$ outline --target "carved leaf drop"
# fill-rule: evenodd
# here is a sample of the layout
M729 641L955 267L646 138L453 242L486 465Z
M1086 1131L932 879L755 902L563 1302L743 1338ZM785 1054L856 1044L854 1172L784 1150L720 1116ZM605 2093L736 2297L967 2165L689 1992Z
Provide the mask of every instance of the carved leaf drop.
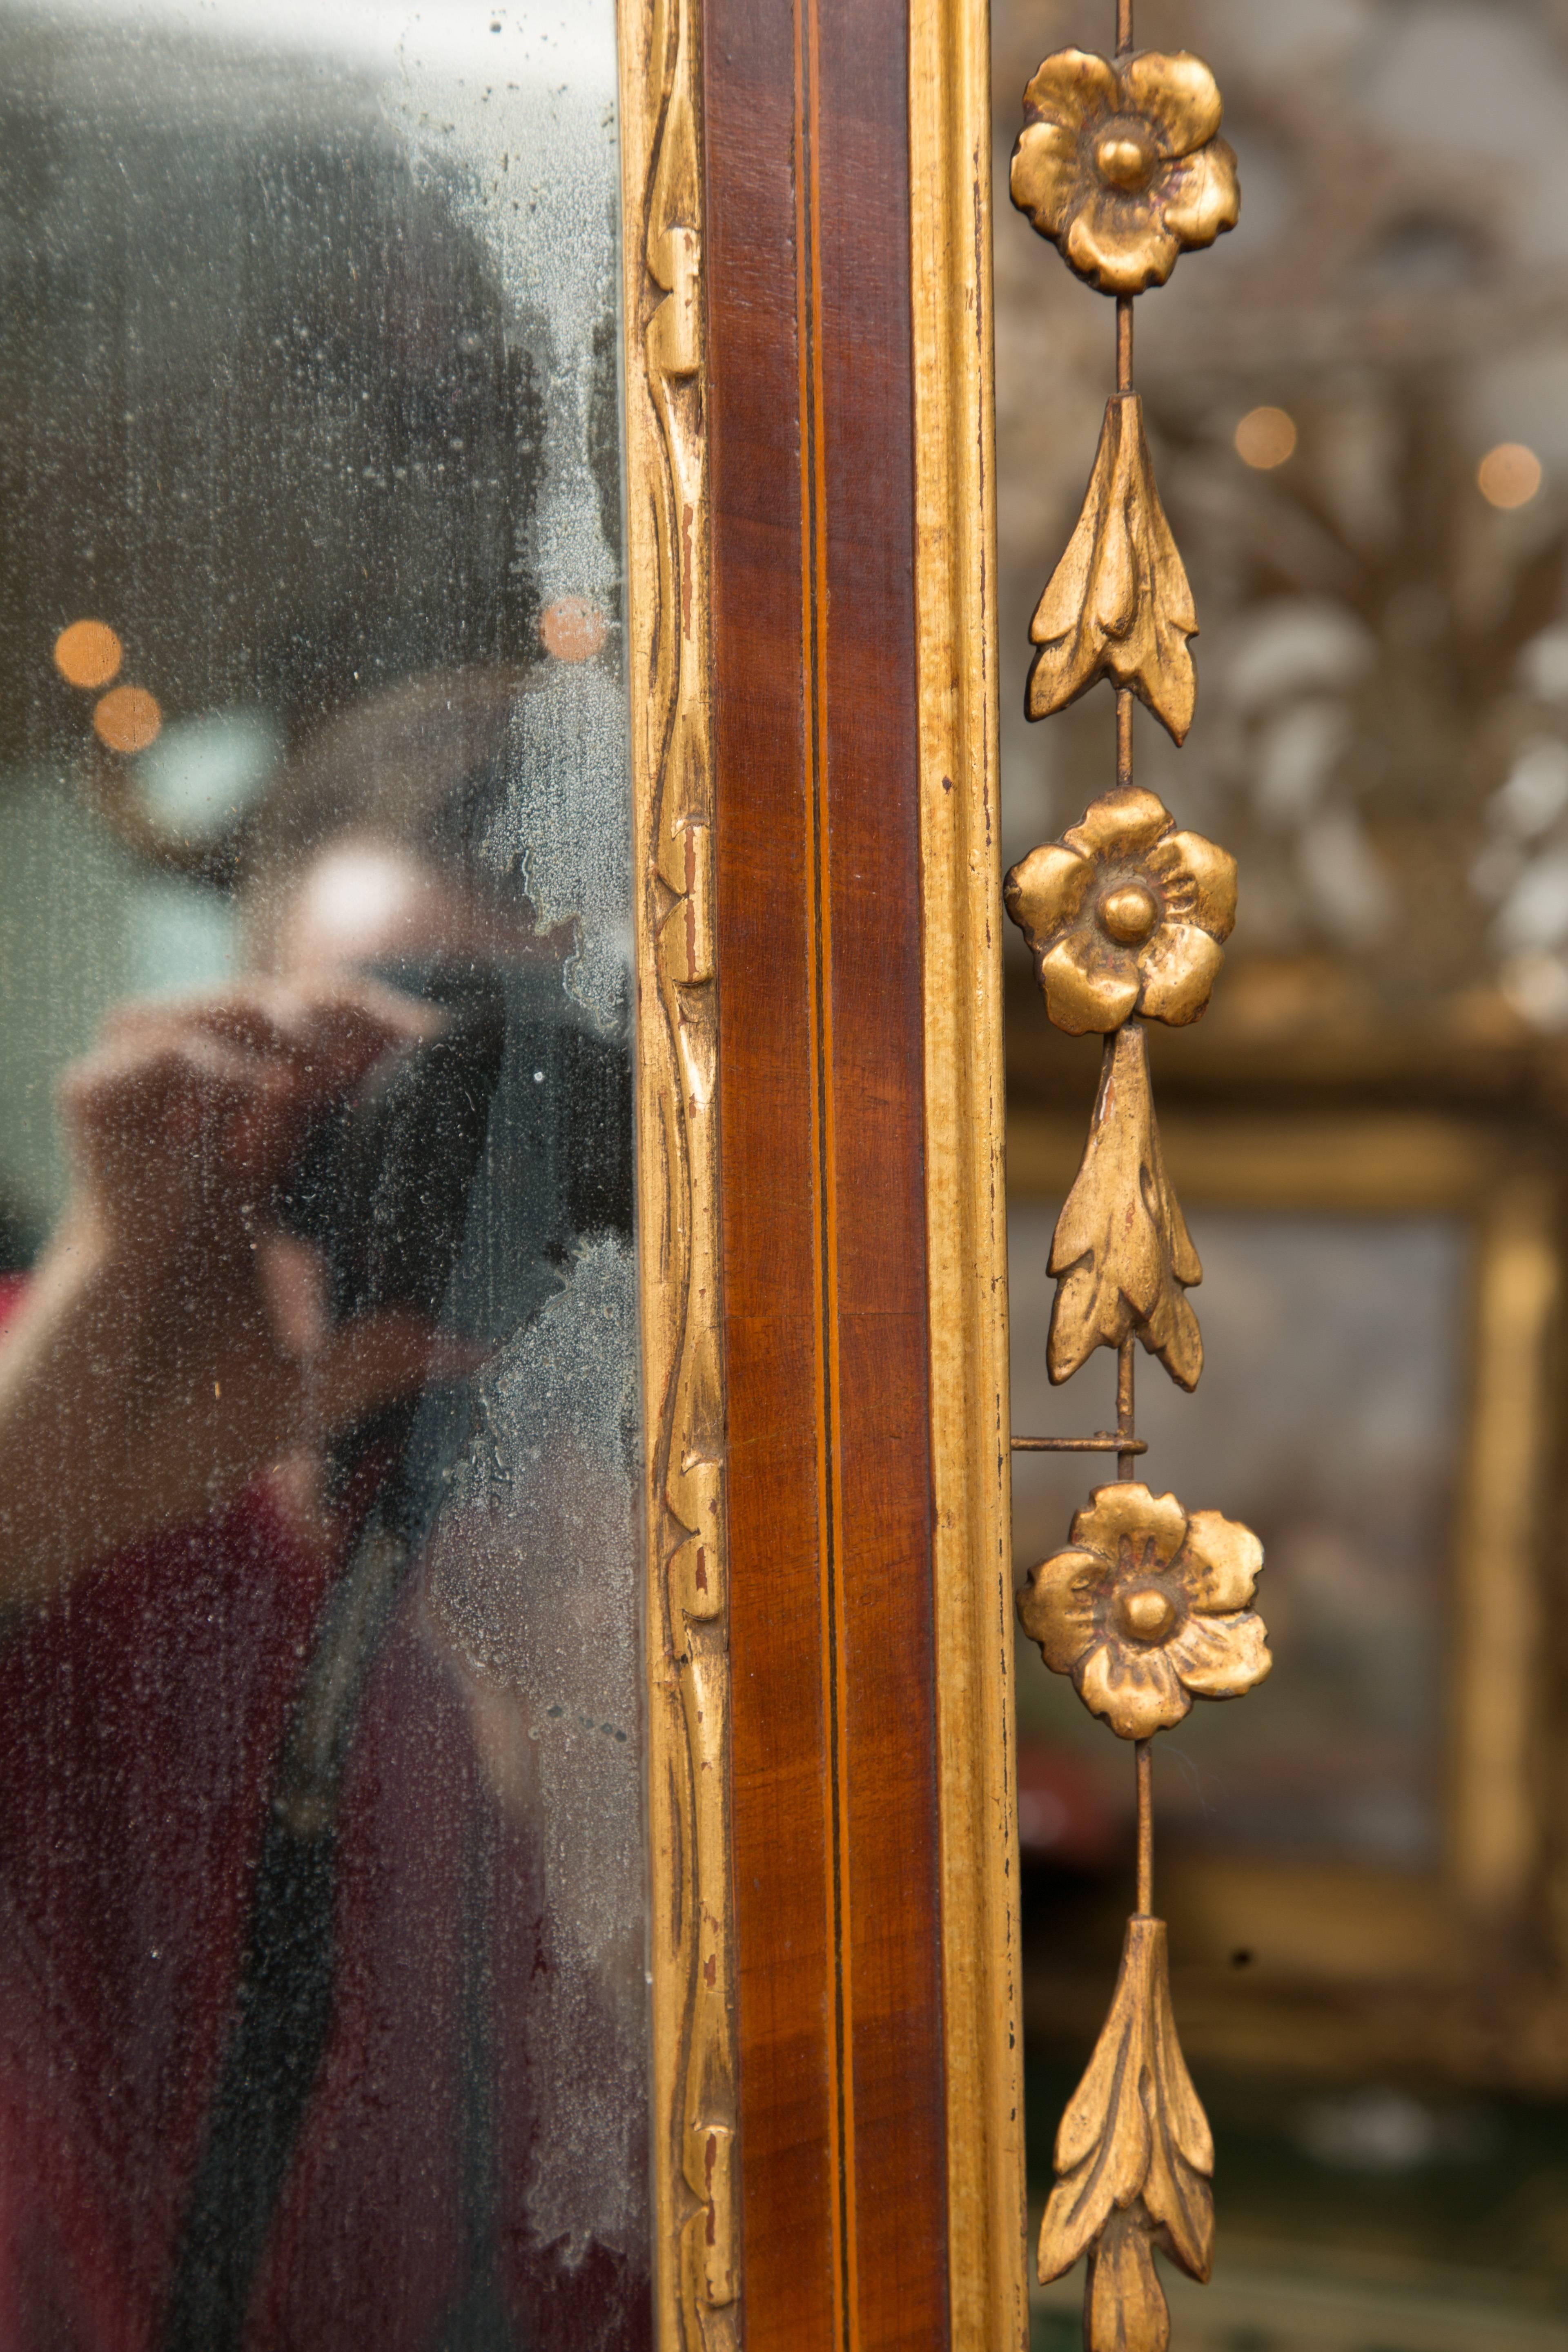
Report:
M1152 2256L1156 2245L1198 2282L1208 2280L1213 2256L1212 2137L1181 2053L1170 2001L1165 1925L1158 1919L1141 1916L1129 1920L1113 2003L1088 2070L1062 2120L1054 2157L1058 2179L1042 2224L1037 2269L1042 2284L1061 2276L1086 2252L1090 2257L1086 2300L1086 2342L1089 2352L1163 2352L1169 2337L1168 2314Z
M1047 1340L1047 1369L1053 1383L1068 1380L1099 1346L1117 1347L1132 1333L1184 1388L1194 1389L1202 1372L1203 1350L1197 1318L1184 1292L1202 1280L1202 1267L1165 1171L1152 1105L1144 1030L1133 1021L1107 1041L1100 1090L1084 1160L1056 1227L1048 1269L1058 1280Z
M1167 2352L1170 2341L1169 2310L1153 2263L1154 2231L1140 2203L1127 2213L1114 2213L1089 2255L1085 2296L1085 2341L1092 2352Z
M1111 397L1079 521L1033 618L1030 640L1039 647L1028 678L1027 714L1041 719L1068 706L1103 676L1136 692L1180 744L1192 726L1197 684L1188 640L1199 627L1189 583L1156 489L1138 394Z

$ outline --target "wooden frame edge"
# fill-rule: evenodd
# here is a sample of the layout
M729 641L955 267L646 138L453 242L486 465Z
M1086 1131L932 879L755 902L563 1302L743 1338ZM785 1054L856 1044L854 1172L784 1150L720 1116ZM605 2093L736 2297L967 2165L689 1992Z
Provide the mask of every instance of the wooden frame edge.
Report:
M1022 2352L1027 2337L1017 1836L1014 1801L1013 1645L1004 1150L990 192L989 15L984 0L909 0L912 331L926 1148L951 2323L952 2352Z
M731 1726L717 1076L718 1014L714 926L707 422L703 299L700 0L620 0L618 14L621 115L626 640L631 709L637 1044L638 1215L646 1460L645 1613L652 2039L651 2152L656 2340L659 2352L732 2352L739 2341L740 2281L735 1972L731 1854Z

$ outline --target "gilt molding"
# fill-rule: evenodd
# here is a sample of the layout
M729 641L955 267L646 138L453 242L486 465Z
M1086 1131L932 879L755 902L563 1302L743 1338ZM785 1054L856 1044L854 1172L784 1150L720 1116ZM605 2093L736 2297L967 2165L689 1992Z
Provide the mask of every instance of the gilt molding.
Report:
M712 908L713 862L700 41L698 0L626 0L620 12L625 292L627 635L637 869L641 1280L647 1467L648 1723L657 2339L661 2352L731 2352L739 2339L737 2067L730 1831L731 1700L725 1517L717 1086L718 1003Z
M1015 1813L1002 992L992 332L990 24L985 0L910 0L909 12L910 299L915 408L916 591L925 1082L924 1128L930 1348L933 1592L936 1631L950 2326L951 2352L1025 2352L1030 2332L1026 2267L1017 1841Z

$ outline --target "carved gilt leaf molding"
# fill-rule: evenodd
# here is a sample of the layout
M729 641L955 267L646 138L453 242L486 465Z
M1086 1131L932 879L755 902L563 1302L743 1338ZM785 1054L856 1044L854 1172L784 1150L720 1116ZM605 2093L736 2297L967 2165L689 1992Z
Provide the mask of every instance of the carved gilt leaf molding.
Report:
M1093 2343L1118 2341L1111 2315L1119 2310L1129 2350L1164 2341L1164 2304L1152 2262L1155 2243L1194 2278L1206 2283L1214 2258L1213 2140L1179 2046L1171 2006L1165 1923L1154 1917L1135 1916L1127 1923L1120 1976L1110 2009L1088 2069L1063 2116L1054 2153L1058 2179L1044 2217L1038 2262L1042 2282L1059 2277L1087 2251L1090 2258L1086 2294ZM1097 2300L1110 2307L1096 2314Z
M1081 1169L1056 1226L1047 1271L1058 1278L1047 1339L1047 1367L1052 1382L1066 1381L1100 1345L1115 1348L1135 1335L1184 1390L1195 1389L1203 1363L1202 1336L1184 1290L1200 1283L1203 1270L1166 1172L1152 1101L1145 1030L1131 1021L1106 1041L1100 1089Z
M726 1571L717 1079L718 1005L713 920L708 489L703 340L700 15L697 0L626 0L620 12L626 312L627 641L631 686L637 920L639 1198L647 1472L648 1771L652 1888L653 2104L657 2337L662 2352L733 2352L739 2331L737 2062L730 1854L731 1700Z
M1103 677L1139 695L1180 745L1192 727L1197 682L1188 641L1199 629L1191 587L1156 488L1139 395L1126 393L1108 401L1101 436L1079 522L1034 615L1029 638L1038 648L1029 677L1027 715L1037 719L1061 710Z

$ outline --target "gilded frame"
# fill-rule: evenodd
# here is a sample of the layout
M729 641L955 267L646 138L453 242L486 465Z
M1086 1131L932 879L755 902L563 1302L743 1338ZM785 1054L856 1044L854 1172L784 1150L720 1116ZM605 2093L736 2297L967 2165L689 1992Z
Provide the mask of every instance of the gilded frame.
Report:
M631 692L635 938L638 1032L638 1207L646 1447L645 1603L650 1878L651 2116L656 2340L664 2352L693 2352L739 2342L734 1948L730 1867L730 1691L723 1493L725 1425L721 1324L716 974L712 919L712 814L699 0L623 0L618 14L621 113L626 638Z
M729 2352L742 2338L736 1976L728 1800L730 1768L700 0L622 0L620 12L627 641L632 713L638 1020L638 1177L646 1429L646 1590L656 2337L661 2352ZM1023 2347L1027 2338L1015 1826L992 450L989 20L983 0L909 0L912 320L917 463L917 625L952 2344L963 2352Z
M1559 1415L1553 1328L1563 1286L1563 1192L1543 1144L1499 1123L1447 1114L1197 1111L1188 1106L1161 1119L1167 1166L1184 1204L1385 1214L1447 1213L1466 1221L1474 1244L1466 1317L1467 1423L1449 1569L1446 1842L1441 1872L1408 1881L1367 1870L1232 1860L1169 1863L1170 1912L1193 1947L1215 1958L1195 1970L1184 1996L1184 2032L1194 2048L1249 2063L1277 2056L1287 2022L1297 2058L1327 2065L1436 2064L1490 2077L1528 2074L1543 1986L1527 1986L1508 1956L1526 1949L1552 1862L1550 1809L1544 1798L1551 1723L1543 1645L1549 1561L1543 1512ZM1015 1197L1063 1198L1081 1156L1080 1122L1030 1108L1009 1120L1009 1179ZM1319 1997L1277 2003L1222 1969L1227 1950L1267 1942L1296 1949Z
M1017 1844L1012 1701L1013 1632L1001 941L988 8L973 0L910 0L911 324L915 355L917 604L935 1615L937 1656L951 2340L956 2352L1017 2352L1028 2341Z

